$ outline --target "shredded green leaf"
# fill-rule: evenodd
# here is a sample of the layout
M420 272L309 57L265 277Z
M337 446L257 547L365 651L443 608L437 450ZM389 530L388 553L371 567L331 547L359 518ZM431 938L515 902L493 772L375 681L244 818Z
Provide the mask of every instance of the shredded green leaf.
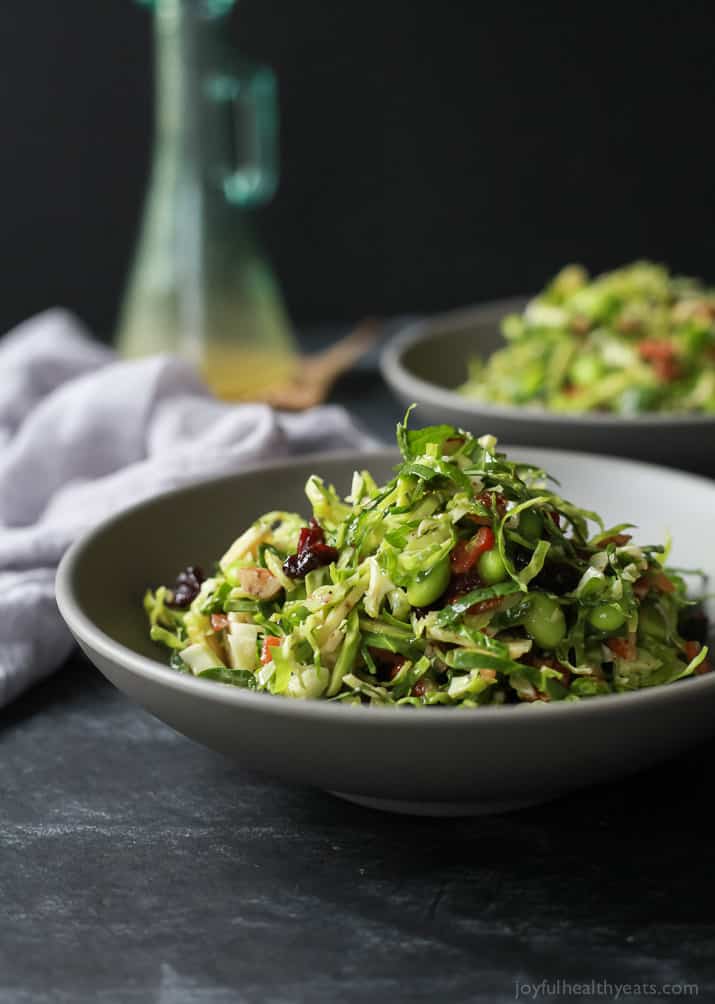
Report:
M465 708L580 699L675 682L709 670L701 595L689 594L683 574L665 566L661 545L639 545L623 532L633 527L625 522L606 530L600 517L545 489L548 474L498 453L494 436L479 437L449 425L408 429L408 414L396 431L403 459L390 482L379 487L366 471L356 473L346 499L314 475L305 487L313 510L311 523L292 513L268 512L236 539L188 607L177 607L168 585L147 592L144 602L151 639L169 649L171 667L220 683L293 698L395 706L457 706Z
M646 262L637 262L592 279L579 265L568 265L521 313L503 318L504 347L485 360L470 360L468 378L460 390L466 396L495 403L544 408L561 412L606 411L626 415L654 412L715 412L715 292L694 280L673 276L664 267Z

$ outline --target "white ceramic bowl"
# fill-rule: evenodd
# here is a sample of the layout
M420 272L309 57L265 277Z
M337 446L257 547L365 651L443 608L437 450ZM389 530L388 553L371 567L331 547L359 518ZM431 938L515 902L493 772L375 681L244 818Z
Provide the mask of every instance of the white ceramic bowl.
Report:
M498 405L472 400L456 391L467 379L469 359L475 356L486 357L503 345L498 324L505 314L521 310L527 301L520 298L495 302L419 321L398 333L388 342L381 356L381 367L384 378L405 407L414 402L420 406L415 418L416 423L449 422L478 434L489 431L504 442L517 442L530 445L583 450L662 463L715 476L715 414L650 414L628 417L604 413L562 414L536 408Z
M149 641L141 600L147 586L169 581L188 563L209 566L230 542L257 515L274 508L306 510L302 487L310 473L318 472L346 492L355 467L369 467L378 479L387 479L397 458L393 451L313 457L207 482L156 498L109 519L70 548L58 571L57 595L61 613L86 654L117 687L175 729L256 769L292 782L318 786L364 804L390 810L443 815L494 812L548 800L575 788L622 775L665 759L715 732L715 673L635 693L574 702L466 710L356 707L318 701L300 701L247 691L177 673L166 666L163 651ZM715 484L691 475L620 460L547 450L513 449L511 456L536 462L560 479L565 497L602 512L607 522L639 521L638 539L657 543L669 529L674 534L673 564L702 567L715 576L712 527L715 510Z

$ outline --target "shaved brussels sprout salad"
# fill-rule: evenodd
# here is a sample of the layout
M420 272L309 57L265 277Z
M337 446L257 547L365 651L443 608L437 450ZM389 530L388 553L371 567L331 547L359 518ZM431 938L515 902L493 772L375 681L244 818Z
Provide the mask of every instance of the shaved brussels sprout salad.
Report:
M486 360L472 359L468 379L460 391L468 397L500 404L538 406L561 412L603 411L627 415L654 412L715 412L715 290L706 290L695 280L671 276L664 267L646 262L638 262L592 279L579 265L568 266L519 314L505 316L501 327L507 345Z
M367 471L356 472L346 500L316 475L307 480L306 492L313 514L308 522L298 514L273 510L258 519L233 542L208 579L195 566L183 570L175 584L148 591L144 601L152 639L171 649L171 666L202 678L293 698L319 698L356 704L472 707L533 702L567 701L664 684L709 671L705 616L699 603L688 597L684 576L666 566L663 546L635 544L627 523L606 528L599 516L563 499L542 470L508 460L488 434L479 438L448 425L409 429L406 418L396 429L403 460L388 484L378 485Z

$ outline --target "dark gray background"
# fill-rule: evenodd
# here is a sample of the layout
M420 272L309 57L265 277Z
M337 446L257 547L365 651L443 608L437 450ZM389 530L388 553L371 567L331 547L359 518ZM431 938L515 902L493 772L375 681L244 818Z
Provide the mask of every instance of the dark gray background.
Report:
M435 2L431 0L242 0L231 25L242 51L270 63L278 72L282 97L283 183L274 204L258 214L258 226L273 257L296 323L432 310L534 289L565 261L580 258L595 270L647 255L715 281L715 204L712 163L715 86L715 5L705 0L617 4ZM0 4L0 196L2 207L0 331L41 307L63 302L104 334L111 330L135 231L148 164L151 123L151 15L131 0L13 1Z

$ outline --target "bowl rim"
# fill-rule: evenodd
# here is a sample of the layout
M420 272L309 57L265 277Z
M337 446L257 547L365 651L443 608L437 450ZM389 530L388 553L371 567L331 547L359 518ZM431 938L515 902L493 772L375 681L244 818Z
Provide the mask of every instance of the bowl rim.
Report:
M383 378L402 398L420 400L436 409L455 409L488 421L489 415L499 420L542 423L548 425L569 424L619 429L701 426L715 426L715 413L691 412L654 412L641 415L625 416L596 412L555 412L533 406L520 407L473 400L415 375L404 362L407 351L430 338L446 336L470 323L476 323L490 319L498 320L504 313L528 302L525 296L485 302L471 307L459 308L410 322L387 341L380 354L379 364Z
M458 708L424 707L366 707L322 700L292 700L279 695L251 691L177 672L159 660L144 656L112 638L91 620L82 607L74 590L74 578L81 563L96 541L139 512L211 486L228 485L267 471L288 471L310 464L314 469L327 462L358 462L367 466L372 461L399 457L398 450L388 447L361 451L357 449L323 452L264 463L254 463L230 474L204 479L160 493L121 509L82 534L63 555L56 574L56 598L59 612L75 638L102 657L135 675L174 690L271 716L288 715L309 722L346 720L359 727L408 728L417 724L426 727L474 728L480 723L529 722L527 706L544 722L556 721L561 713L579 717L604 714L609 706L614 713L649 709L671 700L685 689L704 698L715 695L715 672L683 681L681 686L661 685L630 692L592 697L578 702L543 702L471 709L478 713L474 718ZM509 445L509 449L541 452L567 461L576 457L615 466L623 465L667 474L684 482L712 492L715 500L715 481L695 474L654 464L617 457L544 447Z

